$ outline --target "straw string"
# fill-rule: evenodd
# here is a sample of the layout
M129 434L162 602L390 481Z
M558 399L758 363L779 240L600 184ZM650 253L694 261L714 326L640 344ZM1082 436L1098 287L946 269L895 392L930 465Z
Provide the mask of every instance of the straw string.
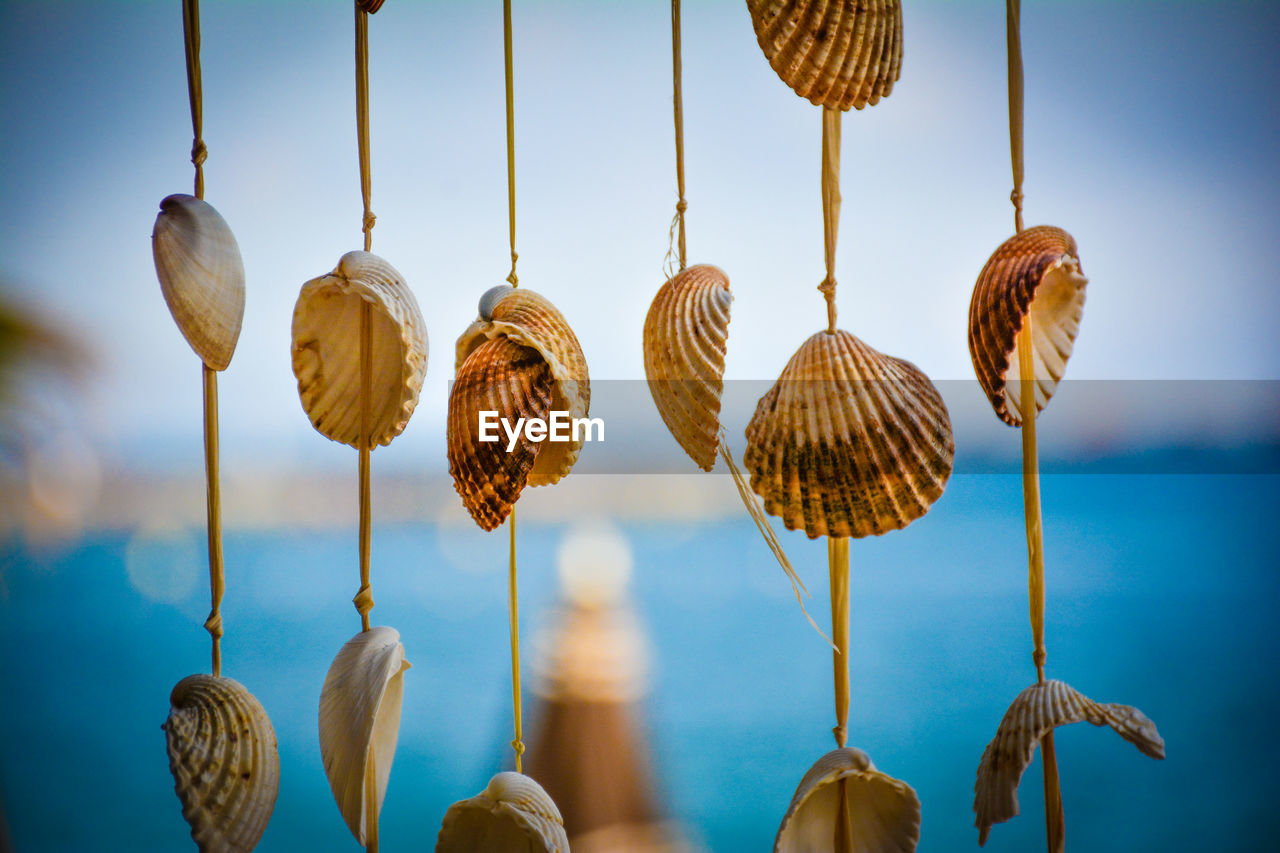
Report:
M199 0L184 0L182 5L186 64L189 98L193 132L193 143L191 151L191 161L195 168L194 192L195 198L204 199L203 165L207 157L207 148L202 138L202 91L200 53Z
M509 532L509 559L508 596L512 669L512 685L514 736L511 745L515 754L515 772L522 772L522 757L525 751L525 747L522 737L522 710L519 641L519 630L515 514L514 506L507 521Z
M368 90L368 13L356 2L355 7L355 61L356 83L356 114L360 177L363 206L362 229L364 237L364 251L372 251L372 230L377 220L371 209L371 180Z
M515 187L515 140L513 66L511 8L510 0L503 1L505 86L506 128L509 232L511 259L511 270L506 280L514 287L518 287L518 278L516 270L518 255L516 248Z
M837 328L835 262L836 248L841 201L839 186L841 135L841 111L824 107L822 114L822 157L821 180L824 232L824 256L826 277L818 287L826 299L828 326L828 333L834 334Z
M673 103L675 142L677 189L678 199L672 224L672 233L677 239L679 271L683 271L687 264L685 213L687 209L685 193L682 86L681 29L681 8L680 0L672 0ZM672 253L669 247L668 256Z
M832 730L838 747L844 747L847 741L847 727L850 693L849 666L848 662L850 593L849 586L849 539L841 537L827 537L833 637L835 641L833 656L834 694L837 725Z
M360 423L358 439L359 464L358 477L359 503L359 554L361 585L353 601L361 619L363 632L370 629L369 613L374 605L370 582L371 518L370 454L372 447L372 330L372 304L366 301L361 302L360 343L361 374L359 395L360 411Z
M212 672L215 677L220 677L221 663L220 640L224 633L220 609L225 587L221 526L221 516L219 470L219 440L218 419L217 372L202 362L206 475L207 495L207 527L211 592L211 612L203 625L212 637Z
M1023 142L1023 93L1024 87L1020 35L1020 0L1006 0L1007 26L1008 95L1010 140L1013 187L1010 198L1015 210L1015 230L1020 233L1023 229L1023 193L1022 188L1024 177Z

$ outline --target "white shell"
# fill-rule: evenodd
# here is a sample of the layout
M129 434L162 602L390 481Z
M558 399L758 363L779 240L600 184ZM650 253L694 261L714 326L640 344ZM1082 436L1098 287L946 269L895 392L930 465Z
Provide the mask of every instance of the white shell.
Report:
M351 832L362 845L367 843L371 825L376 823L383 801L397 743L403 692L403 672L409 668L397 630L387 627L376 627L358 634L346 643L330 667L323 686L319 709L319 732L322 761L336 801Z
M445 813L435 849L438 853L569 853L569 846L560 812L545 790L533 778L508 771L496 774L483 792L474 797L454 803Z

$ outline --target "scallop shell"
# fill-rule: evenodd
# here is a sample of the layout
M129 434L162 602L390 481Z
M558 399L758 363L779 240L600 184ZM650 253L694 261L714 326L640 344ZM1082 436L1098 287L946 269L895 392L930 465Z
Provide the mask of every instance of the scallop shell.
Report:
M400 273L378 255L354 250L343 255L334 271L304 283L295 306L292 327L292 363L302 404L316 430L328 438L358 448L360 440L361 326L362 305L372 306L371 446L386 445L404 429L416 406L427 367L427 339L425 325L415 299Z
M1019 813L1017 787L1024 772L1031 762L1037 743L1055 727L1086 721L1096 726L1108 725L1145 754L1158 760L1165 757L1164 743L1153 722L1139 710L1128 705L1096 703L1060 680L1048 680L1028 687L1018 695L1002 719L995 737L986 748L977 771L974 807L980 845L986 842L992 824L1009 820Z
M454 803L445 813L435 849L437 853L474 853L479 850L488 853L569 853L569 846L560 812L550 797L538 783L528 776L509 771L496 774L483 792L474 797Z
M753 489L764 498L766 511L782 518L788 529L802 528L809 536L862 537L899 529L924 514L942 493L952 469L954 446L949 417L941 396L925 374L910 363L878 352L851 334L840 331L820 332L809 338L790 359L777 382L760 401L746 430L747 446L743 460Z
M902 24L900 0L864 0L855 4L844 0L746 0L759 45L773 69L788 86L815 105L841 110L860 109L889 95L900 74L902 54Z
M178 327L196 354L213 370L225 370L231 360L241 329L245 300L244 268L236 240L222 216L207 202L189 195L175 194L162 199L152 235L155 267L165 300Z
M375 627L358 634L347 642L334 660L325 679L319 706L319 734L322 760L334 797L352 834L364 846L375 833L397 744L403 692L403 672L410 668L397 630L387 627Z
M732 298L728 278L722 270L710 265L696 265L685 269L665 283L654 298L644 323L643 346L645 370L649 388L663 421L684 450L703 470L711 471L716 458L728 328Z
M858 853L909 853L916 849L919 837L921 810L915 791L907 784L877 770L863 751L845 747L831 751L818 760L803 777L779 828L774 845L774 853L831 853L842 805L847 814L852 850Z
M1005 241L989 258L977 280L970 304L968 342L975 373L999 417L1012 426L1021 424L1019 369L1016 338L1029 312L1032 318L1037 413L1047 405L1064 373L1081 320L1088 280L1082 273L1074 239L1064 230L1050 226L1037 226L1025 230Z
M273 810L279 788L279 762L275 732L262 706L242 685L232 679L200 674L186 677L175 686L170 695L171 709L164 728L169 761L184 818L191 825L191 836L203 853L239 853L253 850L265 830Z

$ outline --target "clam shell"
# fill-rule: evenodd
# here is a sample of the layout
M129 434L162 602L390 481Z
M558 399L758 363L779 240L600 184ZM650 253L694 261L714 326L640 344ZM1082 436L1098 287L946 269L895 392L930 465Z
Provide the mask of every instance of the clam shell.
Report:
M189 195L175 194L162 199L152 235L155 267L164 297L175 322L193 350L213 370L225 370L231 359L240 334L245 302L245 285L243 264L236 240L222 216L207 202Z
M375 627L354 636L342 648L329 669L322 690L319 707L319 735L322 760L334 797L350 830L361 845L366 845L380 813L397 744L403 692L403 672L410 668L397 630L387 627Z
M399 272L379 256L359 250L344 254L333 272L306 282L299 293L292 321L292 363L302 405L316 430L328 438L358 448L360 443L361 317L363 304L372 305L371 446L386 445L403 430L416 406L427 367L427 339L425 325L416 300Z
M916 849L919 837L921 810L915 791L908 785L875 769L868 756L860 750L845 747L831 751L818 760L803 777L779 828L773 849L775 853L831 853L842 804L839 781L844 780L843 806L848 816L852 850L858 853L909 853Z
M273 810L279 788L279 762L275 732L262 706L242 685L232 679L200 674L186 677L175 686L170 697L171 709L164 728L169 761L184 818L191 825L191 836L202 853L239 853L253 850L265 830Z
M508 771L497 773L479 795L453 804L445 813L435 849L437 853L474 853L479 850L488 853L568 853L569 847L560 812L550 797L540 785L530 777Z
M902 24L900 0L866 0L854 4L845 0L746 0L759 45L773 69L788 86L815 105L841 110L860 109L890 94L900 74L902 53Z
M643 335L644 365L649 388L663 421L684 450L703 470L711 471L716 458L728 328L732 298L728 278L722 270L710 265L696 265L681 271L662 286L653 300L645 321Z
M974 806L980 844L984 843L993 824L1006 821L1019 814L1017 787L1041 739L1055 727L1086 721L1096 726L1108 725L1145 754L1158 760L1165 757L1164 743L1153 722L1137 709L1127 705L1096 703L1060 680L1048 680L1028 687L1018 695L1002 719L995 737L986 748L977 771Z
M908 362L882 354L847 332L821 332L810 337L791 358L777 382L760 401L746 430L747 446L742 463L750 472L751 488L764 498L766 511L782 518L788 529L803 529L808 536L863 537L901 528L924 514L941 495L952 470L954 446L949 417L939 393L924 373Z
M1082 273L1074 239L1064 230L1050 226L1035 226L1007 239L988 259L977 280L970 304L968 341L975 372L997 415L1012 426L1021 424L1019 368L1015 339L1028 312L1032 319L1037 414L1048 403L1064 373L1081 320L1088 279Z

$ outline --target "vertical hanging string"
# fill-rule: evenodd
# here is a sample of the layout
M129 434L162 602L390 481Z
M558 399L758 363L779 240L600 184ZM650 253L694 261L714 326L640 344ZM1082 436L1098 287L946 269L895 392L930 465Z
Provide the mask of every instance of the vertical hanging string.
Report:
M827 537L833 637L835 646L833 654L834 692L837 724L832 730L838 747L844 747L847 739L847 722L850 697L849 669L848 664L849 632L849 539L841 537Z
M371 179L368 102L368 14L356 3L355 8L355 52L357 132L361 188L363 203L362 227L364 238L364 251L371 251L372 233L376 218L371 209Z
M519 627L516 546L515 519L515 508L513 507L507 523L509 531L509 561L508 596L512 669L512 686L514 737L511 744L515 753L515 772L522 772L522 758L525 748L522 738L522 711L519 642Z
M509 231L511 254L511 270L506 280L514 287L518 287L518 279L516 269L518 254L515 247L516 221L515 217L514 110L512 40L511 9L510 0L504 0L503 8L504 20L504 53L505 75L506 121Z
M1023 193L1022 188L1024 176L1023 147L1023 72L1020 39L1020 0L1006 0L1007 24L1008 98L1010 140L1013 188L1010 198L1015 210L1015 230L1020 233L1023 229Z
M826 298L828 325L828 333L834 334L836 330L836 302L835 257L841 201L839 182L841 143L841 111L823 107L822 116L822 157L821 180L824 232L824 254L826 277L818 287Z
M359 400L360 410L360 422L358 439L359 465L358 479L359 499L359 553L361 585L353 601L362 621L362 631L368 631L370 627L369 613L374 605L371 590L370 574L371 520L370 456L372 445L371 389L372 381L372 303L361 301L360 337L359 348L361 363Z
M211 612L203 625L212 637L212 674L219 678L221 666L220 639L223 635L220 607L225 588L222 547L219 473L218 410L216 372L206 364L202 364L203 386L205 451L207 492L207 527L211 592Z
M189 96L193 133L193 144L191 152L191 161L195 167L194 194L196 198L203 199L204 191L203 164L207 157L207 149L202 138L202 91L200 61L199 0L183 0L183 16L185 51Z
M681 38L680 0L672 0L673 92L677 190L678 194L676 209L669 232L669 246L664 265L668 267L674 253L679 266L678 271L683 271L687 265L685 213L687 206L685 193L683 126Z

